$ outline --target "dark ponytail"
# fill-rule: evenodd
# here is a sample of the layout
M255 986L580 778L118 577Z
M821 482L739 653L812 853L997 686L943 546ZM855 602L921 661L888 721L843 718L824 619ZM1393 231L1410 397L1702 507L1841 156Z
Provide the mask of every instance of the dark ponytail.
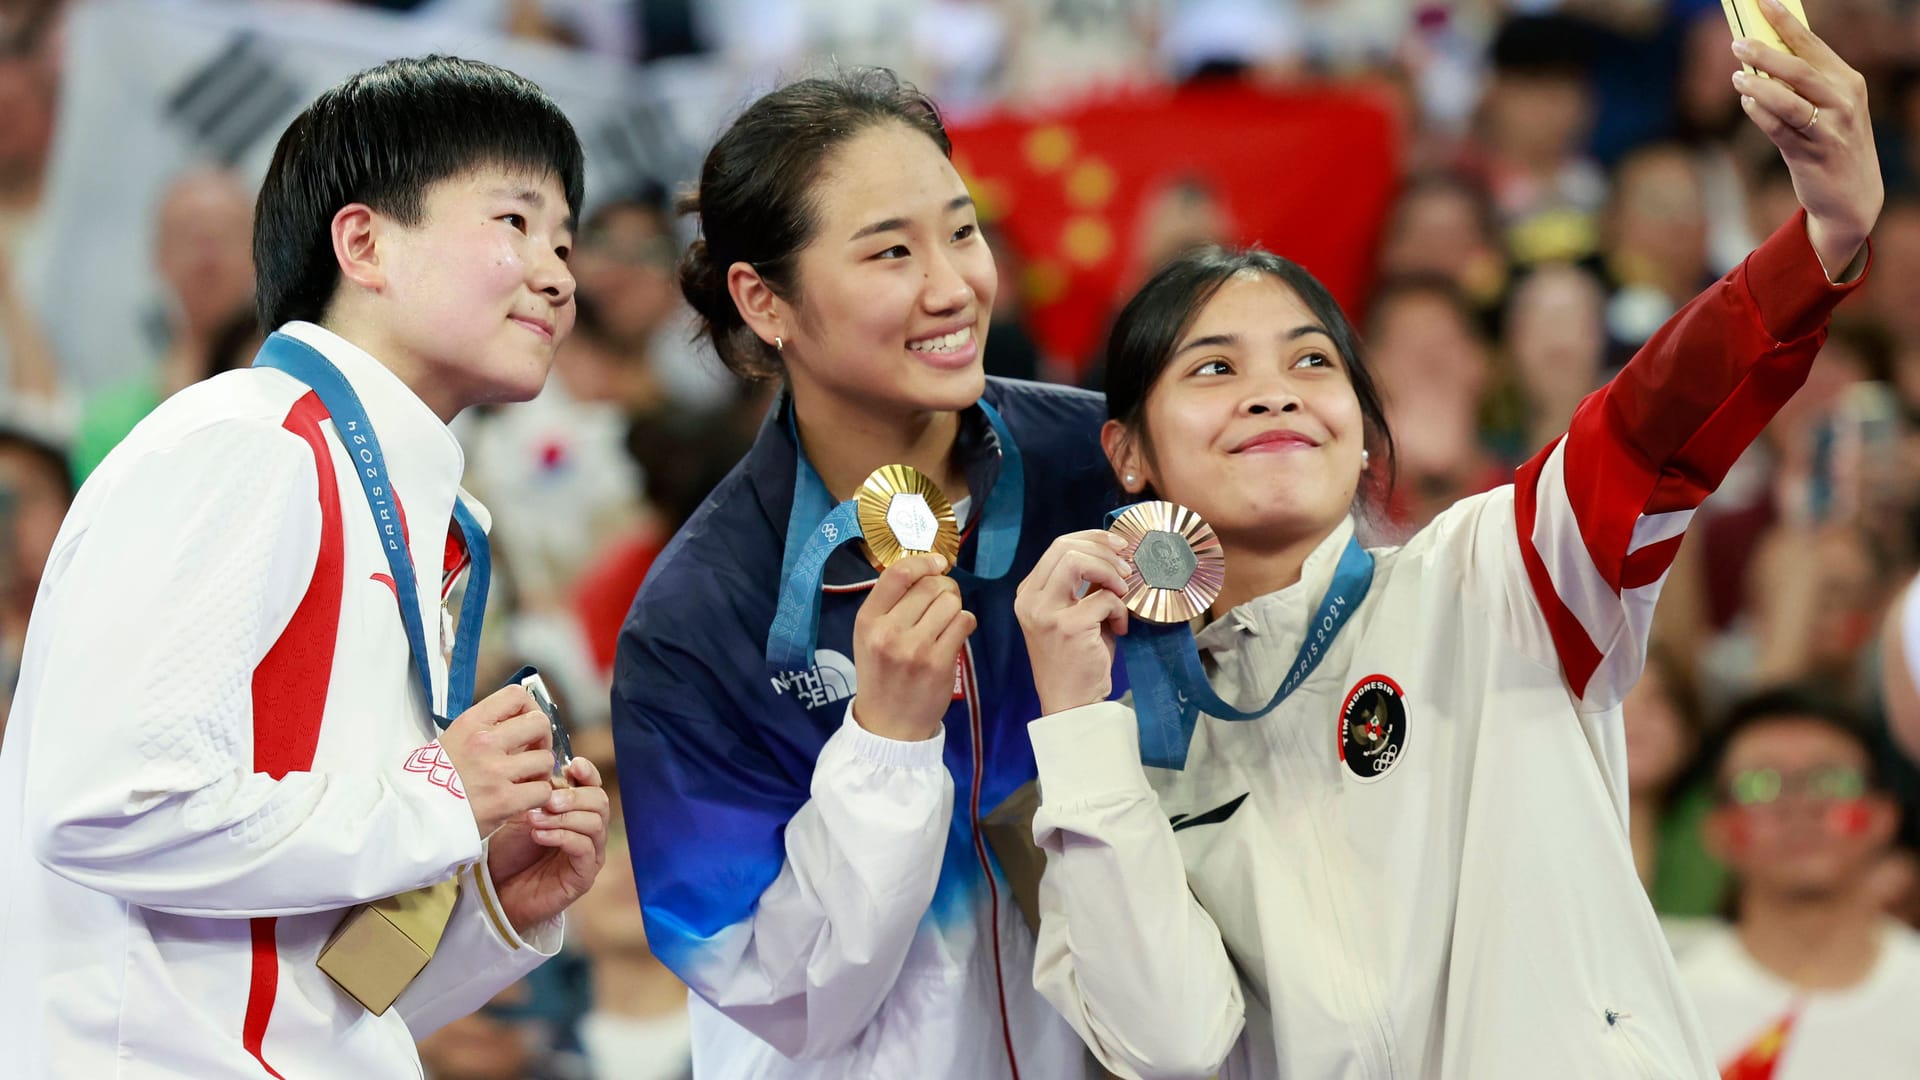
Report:
M810 242L817 227L814 189L826 161L844 142L871 128L895 122L925 134L949 157L952 147L938 111L931 100L886 68L854 68L799 80L757 99L718 139L704 161L697 190L680 198L677 210L697 217L700 235L681 258L678 283L723 363L737 375L751 380L777 377L783 372L778 353L747 326L730 294L726 278L733 263L748 262L775 293L792 303L800 299L796 256Z

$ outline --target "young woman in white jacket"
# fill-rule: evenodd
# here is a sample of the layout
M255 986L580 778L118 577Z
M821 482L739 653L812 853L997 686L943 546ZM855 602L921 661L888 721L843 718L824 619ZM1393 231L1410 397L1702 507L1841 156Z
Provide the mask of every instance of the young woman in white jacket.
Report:
M1859 281L1883 196L1861 77L1797 22L1782 31L1797 56L1739 45L1740 58L1775 78L1735 77L1745 111L1786 156L1804 210L1669 322L1616 378L1582 404L1567 434L1519 469L1512 485L1461 501L1399 548L1365 551L1351 537L1391 470L1391 440L1351 327L1325 289L1303 270L1267 252L1200 251L1164 268L1123 311L1110 345L1106 452L1131 499L1168 499L1199 513L1217 533L1225 556L1224 585L1197 640L1210 689L1249 721L1200 716L1180 769L1143 767L1141 732L1155 738L1147 757L1164 761L1166 716L1136 715L1133 697L1108 702L1115 635L1142 631L1121 600L1129 567L1111 533L1063 536L1024 582L1017 603L1044 715L1029 726L1043 795L1033 834L1047 856L1034 978L1109 1069L1131 1078L1710 1078L1716 1073L1631 860L1620 702L1641 671L1655 598L1692 512L1807 374L1835 304Z

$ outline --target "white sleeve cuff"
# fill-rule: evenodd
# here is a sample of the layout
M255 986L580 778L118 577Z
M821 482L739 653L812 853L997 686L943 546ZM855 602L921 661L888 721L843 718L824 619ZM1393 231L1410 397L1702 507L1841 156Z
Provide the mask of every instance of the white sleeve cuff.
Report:
M506 916L493 884L487 860L487 851L484 844L482 857L468 869L478 899L498 943L509 952L526 948L544 958L550 958L558 953L564 938L564 914L535 925L524 936L516 930Z
M932 737L924 740L902 741L878 735L861 726L854 718L851 698L841 730L834 738L844 741L854 757L879 765L901 768L918 769L944 768L943 756L945 736L944 726Z
M1132 708L1113 700L1067 710L1037 719L1027 724L1045 803L1060 805L1081 802L1104 796L1150 792L1140 759L1137 722Z

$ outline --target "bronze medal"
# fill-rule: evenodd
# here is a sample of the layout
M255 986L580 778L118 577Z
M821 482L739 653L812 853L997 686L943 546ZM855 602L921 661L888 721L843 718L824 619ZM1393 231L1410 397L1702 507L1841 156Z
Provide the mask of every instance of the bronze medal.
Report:
M950 569L955 563L961 543L952 504L929 478L910 466L895 464L876 469L863 483L856 494L858 518L871 561L883 569L908 556L931 553L945 556Z
M1218 537L1199 515L1174 503L1152 500L1127 507L1110 526L1110 531L1122 537L1128 545L1119 553L1130 565L1124 602L1135 615L1150 622L1168 624L1188 622L1210 608L1224 584L1224 556Z

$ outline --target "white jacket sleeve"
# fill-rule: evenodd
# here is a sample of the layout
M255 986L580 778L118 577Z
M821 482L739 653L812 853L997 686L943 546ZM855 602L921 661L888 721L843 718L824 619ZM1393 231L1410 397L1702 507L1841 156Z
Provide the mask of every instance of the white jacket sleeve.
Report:
M334 910L443 880L481 856L479 832L466 802L393 766L349 773L291 772L278 779L254 771L251 675L300 604L317 558L320 524L313 456L300 439L262 421L230 420L193 432L174 445L125 464L108 488L90 491L89 526L60 538L41 595L47 629L27 753L25 814L36 857L54 873L130 903L193 916L246 918Z
M394 1003L416 1040L481 1007L500 992L521 979L559 951L564 935L564 916L541 924L521 935L506 918L494 890L485 858L459 873L459 895L443 937L431 961Z
M1245 1028L1242 990L1216 925L1190 892L1176 839L1140 764L1137 725L1132 709L1120 702L1103 702L1040 718L1029 725L1043 798L1034 820L1034 838L1048 858L1040 886L1041 924L1035 958L1035 986L1073 1026L1106 1067L1132 1080L1212 1077Z
M785 862L773 883L761 894L750 919L723 932L714 951L684 976L718 1009L790 1057L805 1059L841 1054L858 1040L894 987L920 923L930 907L940 873L953 805L953 780L942 759L945 733L925 741L902 742L875 735L854 722L850 706L842 727L827 741L816 762L808 799L784 828Z

